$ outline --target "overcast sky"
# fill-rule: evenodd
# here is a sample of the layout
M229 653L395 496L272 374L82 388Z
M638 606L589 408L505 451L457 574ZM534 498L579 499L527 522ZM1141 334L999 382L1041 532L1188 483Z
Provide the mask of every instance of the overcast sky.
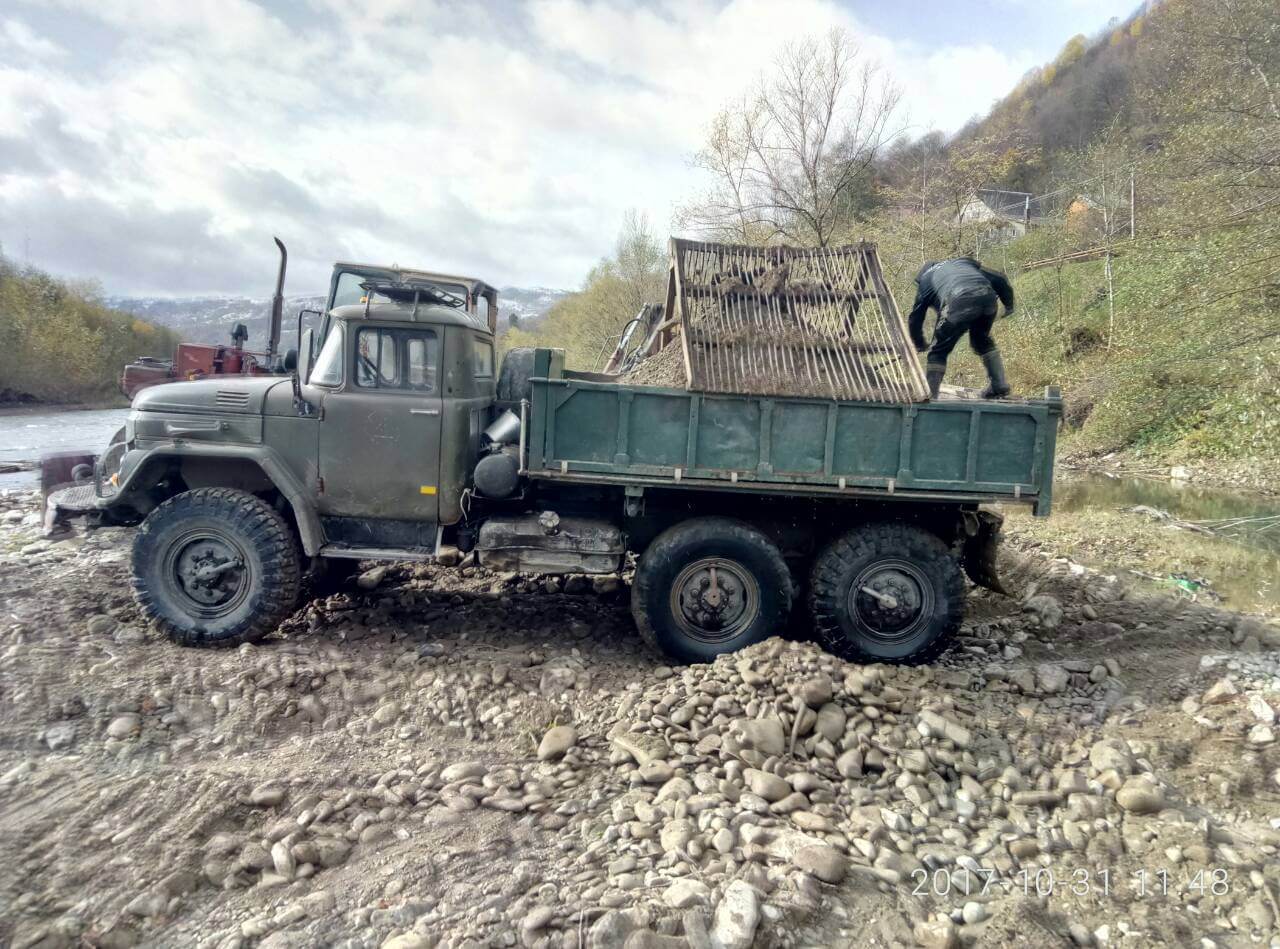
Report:
M325 287L330 263L339 258L466 272L501 285L575 287L595 260L609 252L626 208L642 209L660 234L669 231L673 208L698 189L689 161L717 107L746 87L787 40L843 25L899 81L913 132L955 129L1009 90L1026 69L1051 59L1071 34L1092 32L1133 7L1136 0L974 0L968 3L907 0L685 0L640 4L577 0L451 3L444 0L0 0L0 242L6 255L70 276L97 278L110 294L269 293L274 279L273 233L289 244L291 292Z

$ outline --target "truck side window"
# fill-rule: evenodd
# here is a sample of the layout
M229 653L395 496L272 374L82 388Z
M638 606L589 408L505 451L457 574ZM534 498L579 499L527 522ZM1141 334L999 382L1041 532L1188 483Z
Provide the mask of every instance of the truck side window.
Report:
M330 332L323 345L312 369L309 382L315 385L331 387L339 386L342 382L343 372L344 332L342 325L338 324Z
M368 388L398 388L402 385L398 356L396 334L392 330L364 327L357 332L356 359L356 382L358 386Z
M435 333L412 333L407 339L408 388L422 392L433 392L436 387L437 346Z
M473 337L472 342L473 368L473 375L477 378L487 378L492 377L494 369L494 354L492 344L486 340Z

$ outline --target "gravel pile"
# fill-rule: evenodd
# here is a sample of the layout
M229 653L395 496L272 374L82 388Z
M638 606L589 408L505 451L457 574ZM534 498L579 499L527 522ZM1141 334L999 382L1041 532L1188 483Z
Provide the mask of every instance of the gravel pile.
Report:
M374 566L345 592L307 604L270 640L228 651L180 650L141 624L126 582L129 530L106 529L53 544L37 539L30 497L0 495L0 850L0 943L18 947L96 946L603 947L730 947L858 944L956 946L1267 943L1280 918L1280 753L1275 742L1279 632L1258 621L1198 605L1138 599L1107 580L1034 557L1022 600L976 594L957 644L933 667L857 666L809 644L776 638L710 664L673 668L642 646L628 620L626 585L618 578L527 578L464 566Z
M633 369L620 377L622 382L635 385L681 388L685 388L687 384L687 376L681 346L673 344L646 358Z

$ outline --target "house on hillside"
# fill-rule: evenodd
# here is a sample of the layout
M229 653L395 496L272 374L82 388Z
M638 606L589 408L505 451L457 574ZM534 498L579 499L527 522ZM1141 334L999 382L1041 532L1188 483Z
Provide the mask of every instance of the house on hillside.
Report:
M989 224L983 235L986 241L998 243L1025 234L1028 229L1040 223L1045 215L1037 198L1029 193L997 189L979 189L973 193L962 206L957 217L957 224Z

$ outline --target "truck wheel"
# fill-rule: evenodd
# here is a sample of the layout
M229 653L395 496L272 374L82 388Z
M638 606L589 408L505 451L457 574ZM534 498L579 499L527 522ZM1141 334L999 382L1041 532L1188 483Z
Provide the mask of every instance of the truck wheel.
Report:
M948 636L960 627L966 590L960 565L942 540L930 532L914 526L886 523L860 526L835 539L815 560L811 574L809 604L818 639L827 650L848 660L863 662L926 662L941 654Z
M681 662L703 662L782 632L792 605L792 580L780 551L768 537L748 524L727 518L711 517L686 521L663 532L648 547L638 561L632 588L632 613L643 640Z
M138 606L176 642L183 645L234 645L258 639L275 629L296 608L300 588L300 553L289 524L274 508L250 493L224 488L202 488L175 495L152 511L141 525L133 545L133 585Z

